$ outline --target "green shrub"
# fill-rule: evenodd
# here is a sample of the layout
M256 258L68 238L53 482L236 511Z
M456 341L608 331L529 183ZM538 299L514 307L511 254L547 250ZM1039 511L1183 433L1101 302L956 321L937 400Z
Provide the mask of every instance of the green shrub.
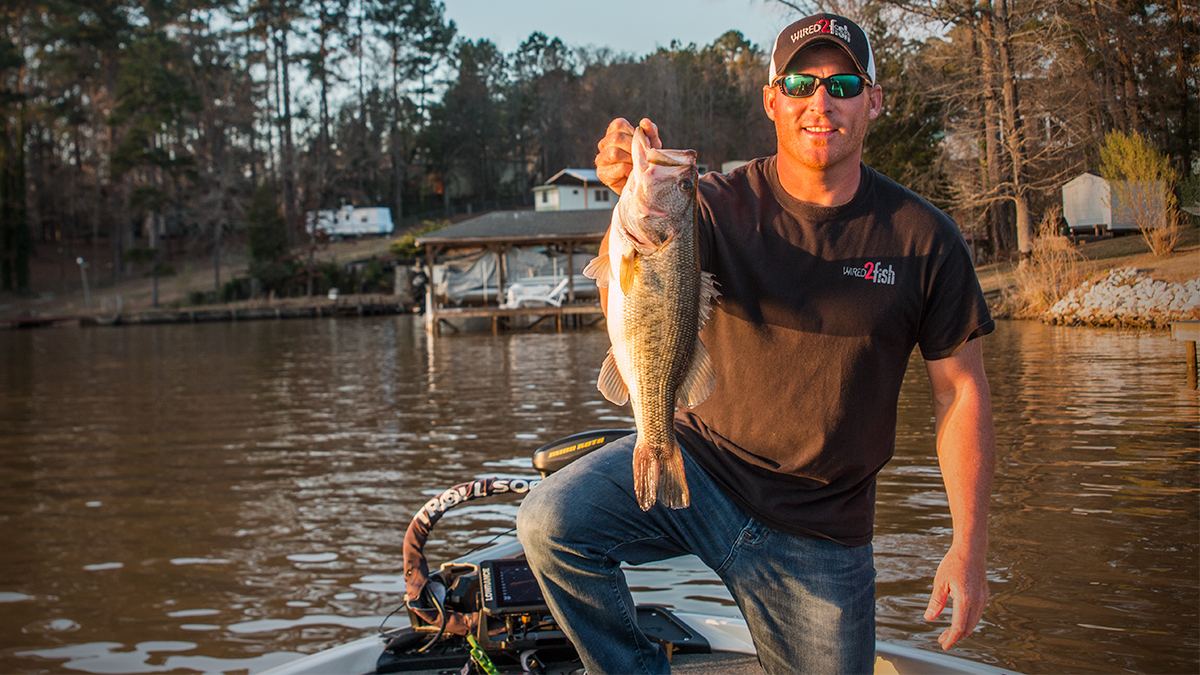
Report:
M1181 236L1180 227L1181 220L1175 202L1174 191L1180 180L1180 175L1167 155L1163 153L1146 137L1137 133L1129 134L1119 131L1113 131L1106 134L1100 149L1101 173L1111 186L1111 205L1115 212L1117 203L1125 203L1133 220L1152 252L1159 257L1174 250Z
M249 275L258 280L262 293L273 291L277 297L288 297L299 293L297 289L303 290L306 279L303 273L303 265L297 261L285 259L272 261L251 260L248 269Z
M448 220L443 219L435 221L422 221L422 227L404 235L390 244L388 250L400 260L412 260L418 258L423 252L423 247L418 246L415 241L419 236L433 232L448 226L452 223Z
M249 300L252 296L252 284L250 278L242 277L240 278L235 278L225 283L222 287L220 295L220 299L222 303L234 302L244 300Z
M1188 173L1180 182L1180 200L1181 206L1194 208L1200 206L1200 174L1194 173Z

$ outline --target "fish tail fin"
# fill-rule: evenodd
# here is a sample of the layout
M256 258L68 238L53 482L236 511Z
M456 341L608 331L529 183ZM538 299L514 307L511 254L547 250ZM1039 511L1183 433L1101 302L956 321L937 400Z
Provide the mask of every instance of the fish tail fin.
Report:
M690 497L686 480L682 453L677 444L673 442L665 448L640 443L634 448L633 463L634 486L639 505L643 511L648 511L658 500L671 509L687 508L690 504Z

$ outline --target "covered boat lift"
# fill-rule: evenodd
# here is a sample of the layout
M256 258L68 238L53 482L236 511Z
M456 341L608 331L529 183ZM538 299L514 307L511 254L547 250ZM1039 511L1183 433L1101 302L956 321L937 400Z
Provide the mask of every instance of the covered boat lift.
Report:
M429 332L437 334L442 324L458 329L450 319L490 318L493 330L498 330L501 323L511 317L537 316L529 328L552 317L561 331L564 316L594 321L603 317L594 283L582 276L583 259L592 257L575 253L577 249L598 247L611 221L611 210L569 211L522 211L492 212L419 237L415 242L425 248L429 280L426 285L425 326ZM450 288L444 258L455 251L467 256L473 248L481 253L472 264L480 280L482 293L461 283L452 296L446 290ZM565 255L544 257L553 266L539 271L530 251L540 248L565 251Z

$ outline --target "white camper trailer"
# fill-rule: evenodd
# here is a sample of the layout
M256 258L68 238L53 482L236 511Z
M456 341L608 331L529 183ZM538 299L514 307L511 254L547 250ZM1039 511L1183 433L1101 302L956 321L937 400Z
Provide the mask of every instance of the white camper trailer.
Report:
M306 223L309 234L318 229L324 230L331 238L379 234L390 234L393 230L393 224L389 208L383 207L356 208L351 205L345 205L337 210L325 210L306 213Z
M1140 229L1134 211L1142 211L1152 227L1160 227L1166 223L1165 194L1161 182L1122 183L1116 191L1104 178L1086 172L1062 185L1063 214L1073 234L1092 232L1096 234L1134 232Z

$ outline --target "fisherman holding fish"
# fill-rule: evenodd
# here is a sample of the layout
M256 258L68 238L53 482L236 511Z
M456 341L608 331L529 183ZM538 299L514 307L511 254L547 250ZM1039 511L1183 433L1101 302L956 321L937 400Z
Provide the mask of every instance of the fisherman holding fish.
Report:
M953 523L953 540L936 573L925 619L934 620L952 599L952 621L938 639L945 650L974 631L988 597L985 561L995 442L980 338L994 329L965 242L952 219L917 195L860 162L868 125L882 111L883 97L867 35L847 17L819 13L785 27L775 42L762 103L777 132L777 153L726 173L695 177L694 152L663 149L654 123L613 120L598 147L597 172L621 196L600 256L588 269L601 286L612 346L597 385L611 401L631 400L639 432L582 457L551 476L525 499L518 516L518 534L555 617L573 640L589 673L666 673L669 657L640 631L621 567L693 553L720 575L747 620L761 664L770 673L872 672L874 661L874 577L872 541L876 475L894 453L899 390L914 346L922 351L933 396L937 451Z

